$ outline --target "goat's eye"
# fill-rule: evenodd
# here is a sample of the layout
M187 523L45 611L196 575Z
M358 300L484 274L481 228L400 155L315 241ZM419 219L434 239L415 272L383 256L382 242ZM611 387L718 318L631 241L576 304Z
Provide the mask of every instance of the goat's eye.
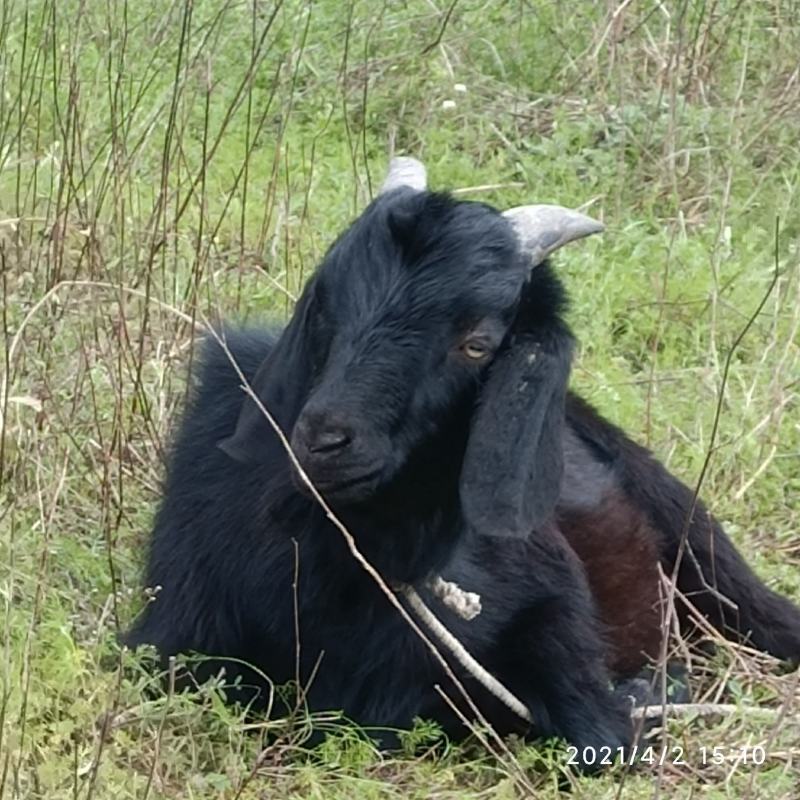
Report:
M461 345L460 349L463 355L472 360L481 360L486 358L490 352L488 345L480 341L472 340L468 340Z

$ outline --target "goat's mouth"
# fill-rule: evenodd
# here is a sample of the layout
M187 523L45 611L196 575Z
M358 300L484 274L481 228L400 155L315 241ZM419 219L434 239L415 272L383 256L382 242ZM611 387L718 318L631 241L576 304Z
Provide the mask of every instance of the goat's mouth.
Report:
M313 470L307 471L308 477L314 487L326 501L349 504L365 500L372 496L380 484L383 471L382 465L357 472L343 469L315 475ZM299 475L295 475L295 480L299 488L305 493L311 494L309 488Z

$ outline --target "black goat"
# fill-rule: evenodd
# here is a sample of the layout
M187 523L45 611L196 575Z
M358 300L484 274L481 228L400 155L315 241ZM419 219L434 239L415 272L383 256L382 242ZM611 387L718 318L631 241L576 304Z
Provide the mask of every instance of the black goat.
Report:
M355 537L360 550L387 580L415 585L447 626L475 657L531 709L534 734L558 734L579 747L625 746L631 734L629 703L609 689L610 678L630 675L657 654L661 637L658 564L672 572L691 508L692 493L643 450L567 390L573 340L561 317L564 301L561 285L544 258L559 245L598 229L586 217L546 206L503 215L489 207L425 191L422 165L408 159L396 161L383 192L330 249L281 334L224 331L228 349L257 394L287 435L304 470ZM215 341L207 341L200 359L196 388L175 441L149 556L146 584L160 588L128 637L129 644L152 643L164 657L193 650L215 657L198 670L200 679L224 665L228 676L241 679L235 697L256 704L267 702L270 681L308 683L305 699L311 710L340 709L365 727L406 728L416 716L436 718L454 736L465 731L433 685L450 686L441 668L349 552L342 537L294 474L286 453L258 406L245 396L230 358ZM679 588L716 627L783 658L800 657L800 610L758 581L709 512L696 506L678 573ZM437 573L482 596L483 612L469 623L446 608L423 587ZM461 676L478 705L501 732L517 729L520 721L466 675Z

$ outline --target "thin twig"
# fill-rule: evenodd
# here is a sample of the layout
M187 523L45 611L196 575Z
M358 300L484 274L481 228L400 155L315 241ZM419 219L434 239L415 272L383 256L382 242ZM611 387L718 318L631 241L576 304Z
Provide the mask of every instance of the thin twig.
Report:
M433 613L426 605L413 586L405 584L399 588L417 615L438 639L454 656L463 667L471 674L490 692L520 717L529 723L533 722L529 709L501 683L476 661L456 638Z
M718 715L730 716L740 714L746 714L763 717L770 720L778 719L781 712L777 709L757 706L741 706L733 704L713 703L668 703L636 707L632 711L631 715L634 720L652 720L666 717L681 718L696 716L704 717Z

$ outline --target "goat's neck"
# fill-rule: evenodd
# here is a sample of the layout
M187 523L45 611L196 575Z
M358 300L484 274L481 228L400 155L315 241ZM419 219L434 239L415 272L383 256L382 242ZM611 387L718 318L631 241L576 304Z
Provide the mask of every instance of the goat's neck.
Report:
M387 579L413 584L437 572L449 561L462 538L464 529L461 513L458 486L462 455L451 448L440 450L430 459L409 469L405 477L383 491L365 506L343 510L343 518L365 556Z
M462 530L458 508L449 504L421 514L412 508L388 506L376 514L364 509L352 509L343 513L343 520L355 538L358 548L367 559L387 580L412 584L416 583L439 571L451 557L461 538Z

